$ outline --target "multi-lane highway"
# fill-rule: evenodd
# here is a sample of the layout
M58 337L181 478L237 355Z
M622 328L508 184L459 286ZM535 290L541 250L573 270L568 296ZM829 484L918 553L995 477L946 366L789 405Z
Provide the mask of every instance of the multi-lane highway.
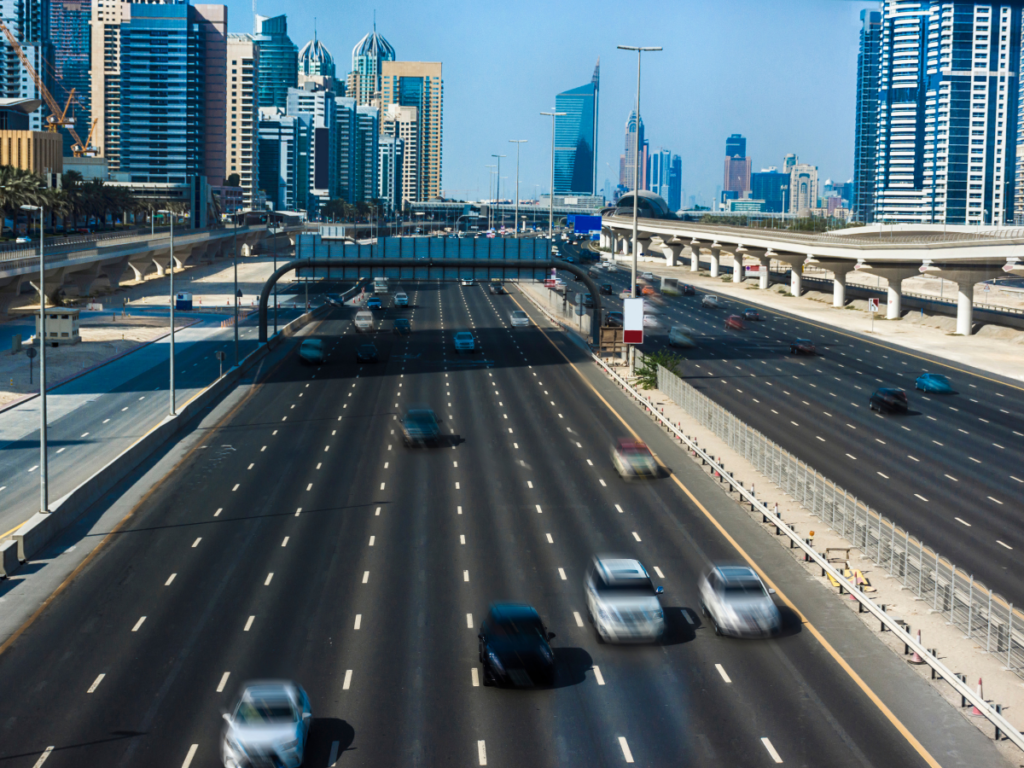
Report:
M314 718L305 765L539 766L646 765L996 766L1002 763L984 735L960 717L835 598L820 588L661 432L588 365L582 351L550 329L509 327L510 312L520 306L541 320L522 296L490 296L483 286L408 282L409 308L386 305L374 336L382 361L358 366L351 308L335 309L314 331L331 353L323 367L302 366L291 353L140 504L123 528L0 657L0 765L7 766L182 766L218 765L221 714L245 679L295 678L310 693ZM581 580L591 555L609 550L639 557L660 587L670 631L664 643L651 646L600 646L587 620ZM480 685L476 632L490 602L503 599L530 602L555 634L557 681L551 690L501 690ZM740 559L742 547L778 589L787 629L778 639L747 643L716 637L697 612L697 578L709 562ZM608 453L614 438L632 432L647 440L666 464L669 477L628 485L615 474ZM404 407L421 403L436 409L448 441L441 448L405 449L396 417ZM474 354L456 355L452 335L472 330L481 348ZM411 318L413 334L393 336L390 322L398 316Z
M726 330L725 318L751 306L721 294L722 309L702 308L700 291L696 296L663 297L658 327L646 328L644 351L668 347L667 331L675 324L694 329L697 348L678 350L684 380L931 546L986 585L1018 604L1024 602L1024 587L1014 571L1024 547L1024 524L1019 516L1024 490L1024 473L1019 458L1024 448L1024 388L1007 380L774 311L760 309L763 321L746 322L746 331ZM899 386L908 391L911 409L908 415L880 415L869 410L868 397L880 386ZM915 392L915 379L925 371L948 374L958 392L954 396ZM617 292L628 286L629 272L621 268L600 281L613 283L616 296L603 298L609 309L622 309ZM790 355L790 343L798 337L812 339L819 353L813 357ZM586 290L577 282L571 290Z

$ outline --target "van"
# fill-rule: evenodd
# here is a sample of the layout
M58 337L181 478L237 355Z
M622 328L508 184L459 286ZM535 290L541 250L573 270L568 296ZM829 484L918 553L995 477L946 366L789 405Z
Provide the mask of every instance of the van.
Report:
M372 332L374 329L374 322L373 315L370 311L362 310L357 312L354 319L354 325L357 332Z

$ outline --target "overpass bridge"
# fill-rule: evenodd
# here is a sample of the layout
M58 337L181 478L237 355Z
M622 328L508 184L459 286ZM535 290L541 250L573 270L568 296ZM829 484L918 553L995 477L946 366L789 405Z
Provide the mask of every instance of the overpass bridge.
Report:
M920 274L933 274L957 284L957 333L966 336L972 332L974 284L1010 274L1024 274L1024 228L947 226L939 225L873 225L819 234L680 221L674 219L640 218L638 224L638 256L662 256L671 267L681 258L689 258L691 270L697 272L702 255L710 259L711 276L718 276L723 252L733 263L733 282L744 281L746 263L757 264L761 289L768 289L770 264L775 261L790 265L791 294L800 296L803 265L819 266L833 274L833 305L844 307L847 275L854 270L866 270L888 281L887 318L901 317L902 280ZM602 217L601 246L617 253L629 253L632 240L632 217L611 215Z
M100 239L58 243L53 248L45 246L47 296L54 300L63 286L74 285L81 296L88 296L96 286L117 288L126 273L138 280L154 271L163 276L170 259L170 236L167 232L154 234L145 233ZM177 269L195 261L211 261L231 254L236 243L239 255L250 255L258 242L268 234L266 224L257 224L233 228L185 229L174 233L174 261ZM11 305L21 294L38 292L39 258L38 243L32 247L0 253L0 319L5 318ZM292 246L303 226L281 228L280 234L288 237Z

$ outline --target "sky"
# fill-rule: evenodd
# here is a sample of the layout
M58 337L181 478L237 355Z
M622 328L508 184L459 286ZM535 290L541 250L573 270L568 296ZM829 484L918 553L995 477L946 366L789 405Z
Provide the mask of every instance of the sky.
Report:
M701 195L707 203L722 184L726 136L744 134L753 170L780 165L788 152L819 168L819 180L847 181L852 175L859 10L878 5L860 0L615 0L420 1L379 0L375 3L339 3L335 0L257 0L260 15L288 14L289 35L300 48L315 31L335 57L339 78L350 70L352 48L372 27L376 12L377 29L393 46L400 61L442 61L444 84L443 190L447 197L478 200L488 196L492 154L501 154L502 197L514 197L516 147L507 140L521 138L520 196L524 199L546 192L550 185L551 119L538 114L554 107L556 93L588 83L599 56L601 65L598 186L618 180L619 157L624 151L624 127L636 97L636 53L617 50L616 45L662 46L664 51L643 55L641 111L652 150L666 148L682 157L684 195ZM253 21L251 1L228 0L230 32L251 32Z

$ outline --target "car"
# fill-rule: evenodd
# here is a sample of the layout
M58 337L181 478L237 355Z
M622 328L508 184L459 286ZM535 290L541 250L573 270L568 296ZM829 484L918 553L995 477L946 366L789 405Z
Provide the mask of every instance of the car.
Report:
M395 306L407 307L409 303L409 299L407 293L400 291L395 293L394 300Z
M296 768L303 762L312 716L309 697L298 683L282 680L250 681L244 685L237 702L230 712L223 714L224 725L221 738L221 759L225 768L247 768L258 765L268 765Z
M656 279L656 277L653 273L649 272L645 272L640 275L645 280L652 281Z
M611 283L599 283L598 286L601 294L606 295L613 295L613 287Z
M529 318L526 312L522 310L514 310L511 314L511 325L514 327L527 327L531 324Z
M475 340L472 333L464 331L455 333L454 338L454 344L456 352L461 352L465 351L472 352L476 352L475 344Z
M618 266L611 262L604 262L604 269L610 273L614 273L618 271Z
M633 298L631 290L628 288L624 288L619 294L618 298L624 300L624 299Z
M741 316L737 315L731 315L726 318L724 326L728 330L745 330L746 326Z
M643 326L646 327L656 328L660 328L662 324L656 316L652 314L645 312L643 316Z
M622 312L612 311L607 313L605 322L607 327L615 327L619 328L623 327L624 318Z
M678 283L677 287L681 295L696 295L695 287L689 284L682 283Z
M326 358L322 339L304 339L300 345L299 352L300 359L303 363L321 365Z
M738 637L764 637L776 634L781 630L781 615L771 596L775 591L766 587L755 570L748 565L719 565L712 568L702 576L699 586L700 606L703 615L711 620L716 635L728 635Z
M466 277L460 279L460 286L466 287L473 286L475 282L473 278L464 278Z
M582 294L581 302L577 300L577 304L581 303L585 307L590 308L594 307L594 299L592 294L588 292L589 293Z
M379 358L377 349L375 345L371 343L358 345L356 352L356 356L357 362L377 362Z
M682 348L692 348L696 346L693 337L693 330L684 326L674 326L670 329L669 336L669 345Z
M641 290L642 296L653 296L657 294L655 290L652 286L646 285Z
M760 321L763 319L760 315L758 311L754 309L749 308L744 310L742 316L744 320L751 321Z
M816 349L813 343L807 339L796 339L791 343L790 348L791 354L797 354L816 355Z
M575 257L570 255L571 256L565 256L563 260L567 263L576 263L576 259Z
M650 450L644 442L631 438L619 438L613 447L611 457L618 474L625 479L649 477L656 477L658 473L658 466Z
M433 410L425 406L412 406L404 413L400 421L403 435L403 442L406 447L417 447L437 444L440 440L440 423Z
M922 391L939 394L954 394L955 392L949 379L945 375L929 373L924 373L915 380L915 388Z
M869 406L871 410L879 412L900 412L905 413L908 411L909 405L907 394L903 389L891 387L882 387L877 389L869 398Z
M646 570L638 560L616 555L600 555L593 558L584 576L584 590L588 613L599 643L657 642L663 637L665 630L664 612L658 598L664 588L654 586Z
M548 631L536 610L530 605L514 603L496 603L491 605L478 633L479 660L483 668L482 680L485 686L495 685L520 687L551 686L555 679L555 657L548 641L555 638L555 634Z
M16 238L16 244L27 244L32 242L31 238L22 236Z
M370 310L374 310L375 309L379 310L383 309L383 304L380 298L374 296L369 298L366 302L366 308Z
M374 320L373 315L370 311L362 310L356 313L353 322L356 332L372 332L374 329Z
M501 282L493 279L489 286L489 293L493 295L501 295L506 293L506 292Z
M602 270L598 265L593 265L588 270L588 275L591 277L600 277Z
M405 318L399 318L394 321L393 333L397 335L409 335L411 332L411 324L409 319Z
M710 294L704 294L701 299L701 308L719 309L722 306L717 296Z

